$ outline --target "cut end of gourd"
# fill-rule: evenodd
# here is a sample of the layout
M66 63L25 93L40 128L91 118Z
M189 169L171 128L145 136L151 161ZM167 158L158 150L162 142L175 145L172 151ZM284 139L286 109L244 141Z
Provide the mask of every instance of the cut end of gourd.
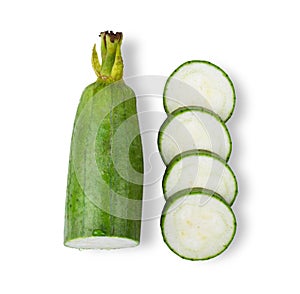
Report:
M117 249L133 247L137 246L139 243L138 241L126 238L118 237L96 236L92 236L94 237L78 238L71 240L65 242L65 246L78 249Z

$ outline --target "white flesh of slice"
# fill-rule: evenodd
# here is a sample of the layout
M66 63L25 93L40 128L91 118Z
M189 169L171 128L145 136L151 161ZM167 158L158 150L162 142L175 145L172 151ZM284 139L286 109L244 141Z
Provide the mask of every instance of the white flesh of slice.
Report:
M221 201L213 197L201 194L194 194L179 198L168 209L163 225L163 232L165 239L170 247L178 254L183 257L193 259L205 259L216 255L224 250L232 239L235 231L235 220L232 211Z
M190 110L191 111L186 111L176 115L172 119L164 129L161 135L161 150L166 166L178 154L182 153L182 152L194 149L202 149L211 151L217 154L225 160L227 160L231 149L231 144L229 134L224 125L215 117L207 112Z
M178 191L189 188L198 187L205 188L216 192L223 197L228 204L232 204L236 194L237 183L233 175L224 163L212 157L203 155L193 155L191 156L187 156L176 162L172 167L165 179L164 185L165 189L165 195L166 199Z
M117 237L95 236L93 237L79 238L68 241L65 245L69 247L80 249L117 249L122 248L133 247L138 245L137 241L125 238Z
M172 112L182 106L202 106L211 110L218 114L224 121L229 118L234 106L234 94L232 86L228 79L221 70L205 62L191 62L184 65L175 72L168 82L165 94L167 107L169 112Z

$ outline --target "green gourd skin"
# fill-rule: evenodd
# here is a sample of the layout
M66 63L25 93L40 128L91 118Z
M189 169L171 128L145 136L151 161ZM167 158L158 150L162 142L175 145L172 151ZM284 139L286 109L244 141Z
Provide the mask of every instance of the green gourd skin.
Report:
M101 47L102 65L100 65L95 47L93 48L92 63L98 79L84 90L78 107L74 123L71 146L69 165L65 217L64 245L72 247L68 242L79 238L104 237L116 237L129 239L139 243L140 237L143 187L143 163L142 146L136 108L136 99L133 90L126 85L122 79L123 71L123 63L120 49L122 38L122 33L103 32L101 36Z

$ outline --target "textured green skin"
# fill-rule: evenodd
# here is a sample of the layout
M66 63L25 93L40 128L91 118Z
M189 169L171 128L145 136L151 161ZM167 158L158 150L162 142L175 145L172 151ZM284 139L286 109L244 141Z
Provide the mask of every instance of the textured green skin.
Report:
M196 111L203 112L209 114L215 118L216 118L216 120L220 122L224 128L228 137L230 144L230 148L226 158L226 161L228 161L230 157L232 149L232 142L230 134L228 129L226 125L219 115L218 115L212 111L203 107L197 106L188 106L184 107L181 107L177 109L168 115L167 119L165 120L160 128L158 136L158 146L161 157L166 166L167 165L161 149L162 135L165 129L172 120L178 115L182 113L192 111Z
M136 116L136 100L134 92L122 81L117 82L115 86L111 87L105 82L99 80L88 86L83 93L76 114L73 131L69 165L65 218L64 245L68 241L78 238L82 238L96 236L110 236L127 238L139 242L140 234L142 204L143 184L143 164L142 147L137 116L130 126L138 136L132 141L129 150L129 155L118 154L118 160L126 167L130 165L138 172L139 177L130 182L120 176L114 166L111 154L111 148L112 138L115 132L122 123L131 116ZM100 99L94 102L100 104L100 106L107 114L99 127L95 143L95 156L98 169L102 171L102 180L115 192L124 197L125 207L118 207L111 200L110 192L104 188L94 192L99 194L99 198L96 203L87 196L79 182L73 160L72 153L73 144L83 144L80 150L83 150L81 159L79 165L84 171L87 181L92 177L89 174L91 171L84 158L89 155L85 153L84 145L89 135L88 131L94 119L98 114L92 112L95 108L91 107L89 115L91 119L83 126L86 130L86 137L82 138L79 143L74 141L74 129L82 111L89 102L96 96L101 91ZM130 207L131 201L126 202L126 199L136 199L134 207ZM132 208L135 212L135 219L131 219L130 212ZM116 216L122 210L122 218ZM123 138L123 141L125 145L127 138ZM106 91L102 91L105 87ZM126 216L128 211L128 219ZM125 160L129 157L130 160Z
M215 257L219 255L227 249L231 243L234 238L236 231L237 224L235 215L233 211L226 201L218 194L217 193L207 189L201 188L194 188L190 189L186 189L179 191L170 197L167 201L163 209L162 215L161 216L160 225L163 238L164 241L171 251L172 251L177 255L184 259L195 261L200 260L207 260ZM172 208L172 204L177 200L180 198L185 197L189 197L194 195L201 194L208 195L216 199L224 204L228 209L232 215L234 220L234 230L230 240L227 245L223 248L223 250L214 255L210 256L208 256L205 258L200 259L194 258L189 258L181 255L172 248L168 242L164 233L164 221L169 209Z
M166 113L170 113L170 111L168 109L166 101L166 93L170 79L177 73L177 71L183 67L193 63L204 63L209 65L215 68L220 71L221 71L224 76L228 81L232 89L233 93L233 98L232 96L233 101L233 105L231 110L224 122L227 122L231 117L233 113L235 107L236 101L236 96L235 89L233 83L227 73L222 69L218 66L208 61L202 60L190 60L192 61L188 61L182 64L173 71L167 80L164 88L163 95L163 105L166 112Z
M234 202L238 193L238 186L236 177L234 173L231 168L225 160L215 153L205 150L197 149L192 150L186 151L174 157L167 167L164 174L162 182L162 186L164 195L166 194L166 182L169 175L174 165L181 160L186 157L191 156L204 156L211 157L219 161L224 164L224 165L229 171L232 174L235 181L235 192L234 196L232 200L229 204L231 206ZM174 196L170 196L169 198L173 197ZM166 195L165 198L167 200ZM193 189L193 187L190 188ZM201 188L203 187L198 187ZM204 189L207 190L209 189Z

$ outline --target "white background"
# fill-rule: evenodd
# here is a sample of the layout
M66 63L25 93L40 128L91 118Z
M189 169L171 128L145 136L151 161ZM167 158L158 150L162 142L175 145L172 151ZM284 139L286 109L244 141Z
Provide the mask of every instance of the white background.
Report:
M297 1L182 1L178 3L163 1L46 1L2 1L0 5L0 76L1 98L0 111L1 148L0 157L1 181L0 198L1 274L0 293L186 293L192 291L203 293L261 293L265 291L296 293L300 290L298 271L300 258L299 241L300 200L299 189L299 100L300 59L299 30L299 11L296 7ZM238 219L238 234L229 249L217 258L203 262L186 261L173 254L162 241L158 218L143 222L141 244L137 248L109 251L79 251L63 247L64 204L70 139L75 112L82 89L96 79L90 64L91 47L98 39L99 32L107 29L121 31L124 35L123 51L125 62L125 76L140 75L168 75L180 64L191 59L205 59L217 64L230 75L236 87L237 103L234 114L228 124L234 144L230 164L238 176L240 193L233 207ZM162 110L161 100L152 107ZM144 212L148 213L151 208L145 205Z

